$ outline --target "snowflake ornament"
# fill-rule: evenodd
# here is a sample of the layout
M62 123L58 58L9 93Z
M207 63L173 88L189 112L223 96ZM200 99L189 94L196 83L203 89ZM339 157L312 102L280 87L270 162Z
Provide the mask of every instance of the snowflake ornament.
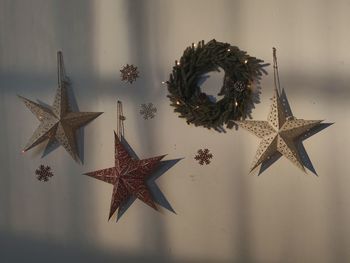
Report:
M35 172L36 176L37 174L37 180L46 182L50 179L49 178L53 177L53 174L51 170L51 167L42 165L40 165L38 169Z
M224 80L224 83L222 88L218 95L224 95L228 93L231 94L239 94L245 91L248 85L248 82L244 81L236 80L228 76L226 76Z
M234 90L240 93L241 92L243 92L246 88L246 83L242 81L236 81L233 86Z
M157 112L157 108L152 104L154 103L149 103L147 104L141 104L140 114L144 116L142 117L146 120L151 119L155 117L155 113Z
M121 77L122 81L125 81L130 83L131 85L133 81L137 81L136 80L139 76L139 72L135 66L127 64L127 65L123 67L120 71L121 73Z
M213 156L209 151L208 149L201 149L197 151L197 155L193 158L198 161L200 165L204 165L204 164L208 165L211 161L209 160L213 158Z

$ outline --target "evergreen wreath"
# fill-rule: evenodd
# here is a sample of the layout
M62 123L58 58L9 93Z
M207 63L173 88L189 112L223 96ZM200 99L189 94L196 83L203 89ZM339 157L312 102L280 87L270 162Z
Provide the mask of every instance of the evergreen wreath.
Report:
M175 107L174 112L180 113L179 118L186 118L188 124L193 124L196 126L203 126L209 129L213 128L219 132L224 131L223 126L225 123L227 128L232 128L235 120L245 119L254 104L252 86L253 82L258 83L262 75L268 73L262 68L269 64L262 64L264 61L250 56L244 51L227 43L218 42L214 39L205 44L204 41L199 42L197 46L194 44L186 48L180 60L176 61L169 79L166 83L168 88L171 106ZM206 93L202 92L198 83L204 74L214 71L220 71L221 67L225 73L223 84L218 95L224 97L215 102Z

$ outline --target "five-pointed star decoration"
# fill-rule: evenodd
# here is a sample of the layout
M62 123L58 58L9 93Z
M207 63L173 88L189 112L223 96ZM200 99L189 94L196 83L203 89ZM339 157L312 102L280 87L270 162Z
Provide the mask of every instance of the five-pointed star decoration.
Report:
M113 185L113 192L110 207L109 220L118 208L118 219L121 215L121 209L125 209L125 207L131 198L137 198L156 210L158 209L153 198L152 193L148 184L147 181L160 165L162 159L166 156L164 155L158 156L141 160L135 159L128 151L116 134L114 132L115 142L115 163L113 167L86 173L83 175L86 175ZM171 207L167 208L173 211Z
M63 59L61 51L57 53L58 73L58 87L54 102L52 107L42 105L20 96L19 97L37 118L40 122L40 124L33 134L23 151L25 152L46 140L49 140L47 148L56 142L63 146L70 155L77 161L79 160L78 148L76 138L76 133L80 127L85 125L103 113L101 112L78 112L72 111L72 106L69 102L68 93L67 89L69 84L67 78L64 73Z
M279 84L278 70L277 66L276 49L273 47L274 65L274 70L275 90L270 111L268 117L268 121L253 121L249 120L235 121L239 126L251 132L261 139L257 152L250 171L251 172L260 165L267 164L268 167L282 155L288 159L299 168L306 173L304 166L308 167L311 171L317 175L311 163L304 148L297 146L302 146L301 141L329 126L331 124L321 123L323 120L307 120L295 118L292 114L284 92L281 91ZM311 164L306 164L305 159L309 161Z

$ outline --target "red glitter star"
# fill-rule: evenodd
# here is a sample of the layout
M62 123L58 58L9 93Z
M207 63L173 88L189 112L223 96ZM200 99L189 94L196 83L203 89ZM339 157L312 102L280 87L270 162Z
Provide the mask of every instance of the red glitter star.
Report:
M165 155L155 157L142 160L133 159L122 144L118 137L114 132L115 138L115 166L113 167L84 174L86 175L114 185L110 209L109 220L119 207L127 202L132 197L136 197L148 205L156 210L158 210L156 206L146 182L148 178L159 164L161 160Z

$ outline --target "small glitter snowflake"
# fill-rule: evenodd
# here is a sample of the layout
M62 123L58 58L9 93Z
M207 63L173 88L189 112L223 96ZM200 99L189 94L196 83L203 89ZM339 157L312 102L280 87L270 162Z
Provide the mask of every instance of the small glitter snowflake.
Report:
M193 158L198 161L200 165L204 165L204 162L207 166L210 162L210 159L214 158L213 157L213 156L209 151L208 149L201 149L197 152L198 154Z
M144 116L142 117L147 120L147 119L151 119L155 117L155 113L157 112L157 109L158 108L154 107L153 103L149 103L147 104L141 104L140 114Z
M37 180L47 182L53 175L52 170L51 172L51 167L42 165L40 165L38 169L35 172L36 176L37 174Z
M139 73L137 69L138 68L133 65L126 64L128 65L125 66L120 70L121 74L122 81L125 81L130 83L130 84L134 81L139 77Z
M235 91L239 92L243 92L246 88L246 84L242 81L237 81L235 82L233 87Z
M246 81L235 80L229 76L225 76L223 85L218 95L224 95L229 94L242 93L247 88L248 84L248 82Z

